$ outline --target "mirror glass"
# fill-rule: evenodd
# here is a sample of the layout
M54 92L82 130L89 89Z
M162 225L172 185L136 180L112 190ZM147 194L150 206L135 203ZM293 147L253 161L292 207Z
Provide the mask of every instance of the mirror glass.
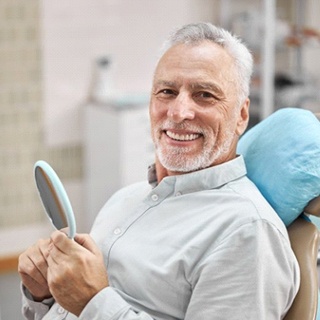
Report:
M72 207L66 192L58 176L49 164L42 160L36 162L34 169L34 175L40 198L49 219L55 228L59 230L63 229L63 232L66 232L69 238L74 238L76 231L76 225Z

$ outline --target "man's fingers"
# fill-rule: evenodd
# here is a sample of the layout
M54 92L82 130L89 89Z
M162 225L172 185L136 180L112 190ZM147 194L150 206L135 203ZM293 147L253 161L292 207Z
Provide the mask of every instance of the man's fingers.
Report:
M47 282L47 266L46 262L40 261L34 261L34 259L31 259L28 255L24 255L19 257L19 262L18 271L21 275L22 279L28 281L30 284L32 281L42 286L46 286Z
M46 282L47 274L47 269L48 267L45 255L46 250L48 241L44 240L39 240L38 245L35 245L19 256L19 264L18 269L19 273L24 273L34 277L37 282L41 283Z
M51 296L48 286L47 280L48 266L46 257L48 254L48 249L50 241L49 239L44 240L40 239L37 243L32 246L19 256L18 272L19 272L23 285L27 288L34 298L39 300L34 301L41 301L43 298Z

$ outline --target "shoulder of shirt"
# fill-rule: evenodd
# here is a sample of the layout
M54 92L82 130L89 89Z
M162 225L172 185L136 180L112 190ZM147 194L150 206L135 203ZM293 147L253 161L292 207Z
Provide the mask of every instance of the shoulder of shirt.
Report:
M139 181L141 182L136 182L129 185L121 188L112 195L108 201L109 204L115 201L118 201L119 198L122 198L128 196L136 196L145 194L151 191L152 188L147 181Z
M244 177L241 182L242 183L237 183L237 181L232 182L227 186L231 189L242 198L247 200L247 202L252 208L253 219L262 220L272 225L287 237L287 233L285 225L281 219L272 207L261 193L257 187L248 177Z

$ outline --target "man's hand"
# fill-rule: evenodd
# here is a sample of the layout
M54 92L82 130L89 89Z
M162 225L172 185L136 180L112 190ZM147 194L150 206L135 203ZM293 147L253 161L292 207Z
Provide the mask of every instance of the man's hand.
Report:
M47 281L47 271L48 267L46 259L50 242L50 238L45 240L41 239L35 244L24 252L19 257L18 271L22 280L23 285L27 288L33 297L35 301L41 301L47 298L51 297Z
M63 233L59 231L55 231L51 236L51 244L49 250L49 254L47 258L48 268L47 278L50 291L57 302L64 308L77 316L79 316L86 305L99 291L108 286L108 279L106 269L104 264L103 255L90 236L86 234L77 234L74 241L70 239Z

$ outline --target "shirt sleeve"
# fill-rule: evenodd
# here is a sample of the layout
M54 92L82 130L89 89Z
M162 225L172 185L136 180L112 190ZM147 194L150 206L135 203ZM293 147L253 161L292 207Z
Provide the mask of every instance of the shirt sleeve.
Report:
M203 259L194 272L192 281L193 287L191 299L186 314L185 320L201 319L206 320L234 320L238 319L257 320L278 320L283 318L293 301L299 287L300 275L298 264L292 251L289 240L275 227L267 221L261 220L241 226L215 248L214 252Z
M33 300L31 295L27 289L21 284L22 300L22 313L26 320L39 320L43 318L47 313L54 302L54 298L48 299L43 300L45 301L40 302L36 302Z
M89 302L82 312L79 318L81 320L102 320L100 319L109 320L154 320L151 316L146 313L142 311L134 310L131 305L126 302L112 287L107 287L101 291L95 296Z

